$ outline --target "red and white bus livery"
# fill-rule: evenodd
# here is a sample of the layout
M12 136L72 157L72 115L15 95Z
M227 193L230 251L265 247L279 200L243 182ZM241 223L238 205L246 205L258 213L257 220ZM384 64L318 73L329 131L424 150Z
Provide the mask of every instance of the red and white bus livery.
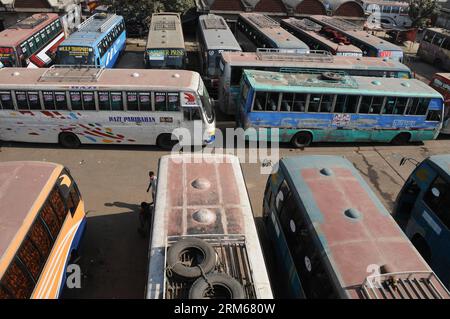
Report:
M31 68L44 67L48 67L53 63L57 47L65 38L64 31L59 16L53 13L47 13L43 14L39 13L26 18L20 21L15 25L0 32L0 62L6 67L27 67Z

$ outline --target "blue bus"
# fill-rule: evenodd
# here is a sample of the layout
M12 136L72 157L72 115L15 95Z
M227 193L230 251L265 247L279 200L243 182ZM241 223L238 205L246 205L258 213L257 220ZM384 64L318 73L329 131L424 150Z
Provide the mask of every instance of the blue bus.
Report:
M79 26L77 31L73 33L59 45L57 53L57 64L66 65L91 65L96 67L113 68L121 53L125 50L126 42L126 36L125 23L123 17L113 14L96 13L86 20Z
M419 254L352 163L340 156L311 155L305 156L286 157L280 160L275 171L268 177L263 202L263 219L273 254L273 268L271 273L276 275L276 279L272 280L276 298L365 299L438 299L450 297L448 291Z
M416 79L378 78L359 76L349 76L345 74L326 71L314 73L287 73L250 70L244 70L239 101L238 125L246 129L251 127L257 130L247 130L246 138L250 140L260 139L269 141L276 138L280 142L291 142L294 147L306 147L312 142L358 142L363 141L390 142L396 145L406 144L411 141L422 141L436 138L442 126L444 106L442 95L424 83ZM279 129L272 132L273 128Z
M394 209L394 217L410 239L414 245L431 267L445 285L450 289L450 171L450 154L445 155L436 155L430 157L419 163L405 183L398 196L396 202Z

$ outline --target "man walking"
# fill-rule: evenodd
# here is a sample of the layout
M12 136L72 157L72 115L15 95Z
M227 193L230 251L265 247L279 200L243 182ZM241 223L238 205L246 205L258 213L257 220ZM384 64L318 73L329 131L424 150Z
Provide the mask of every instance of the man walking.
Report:
M155 202L156 196L156 184L157 178L152 170L151 172L150 170L149 175L149 184L147 190L148 193L151 187L152 193L152 202Z

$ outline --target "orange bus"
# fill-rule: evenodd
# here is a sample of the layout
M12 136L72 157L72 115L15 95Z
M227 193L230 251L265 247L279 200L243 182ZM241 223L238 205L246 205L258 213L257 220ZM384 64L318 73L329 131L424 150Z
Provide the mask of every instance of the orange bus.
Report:
M86 225L86 217L84 209L84 204L77 186L70 174L69 170L61 165L47 162L1 162L0 167L0 184L2 196L0 200L0 299L22 299L26 298L45 299L53 299L59 297L65 285L66 271L67 266L77 251Z

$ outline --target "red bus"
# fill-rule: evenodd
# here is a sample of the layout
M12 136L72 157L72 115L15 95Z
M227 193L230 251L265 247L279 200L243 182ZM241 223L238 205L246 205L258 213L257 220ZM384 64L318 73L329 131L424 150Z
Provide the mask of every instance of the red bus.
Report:
M444 112L444 123L440 133L446 134L450 134L450 73L436 73L431 81L429 85L437 91L443 96L444 100L445 107Z
M53 13L47 13L43 14L35 14L20 21L15 25L0 32L0 62L6 67L29 67L33 68L42 67L48 67L54 60L56 50L58 46L65 38L63 27L58 15Z

